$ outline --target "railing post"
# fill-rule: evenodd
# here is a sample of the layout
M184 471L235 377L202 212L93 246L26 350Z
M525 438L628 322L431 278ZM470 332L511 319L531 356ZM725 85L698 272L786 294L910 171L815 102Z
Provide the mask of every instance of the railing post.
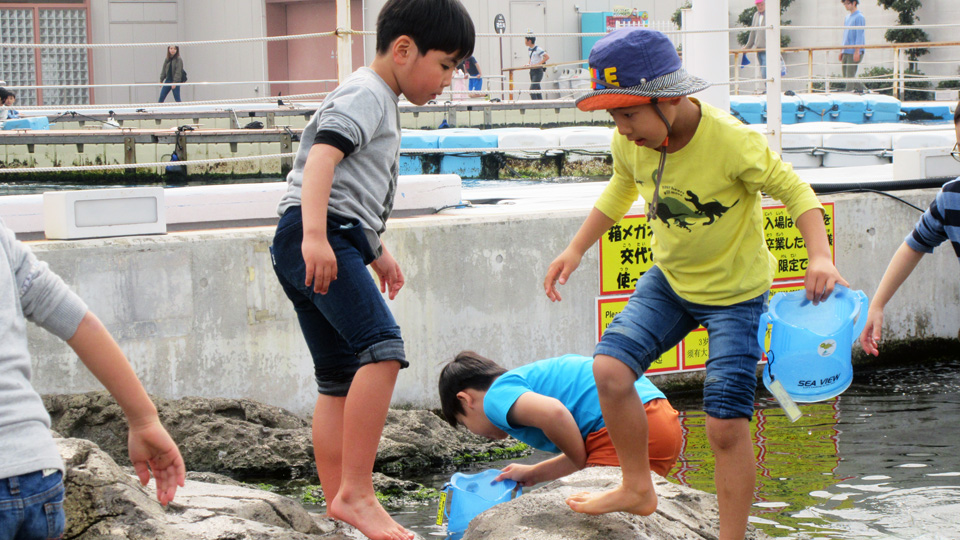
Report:
M746 55L746 53L735 52L735 55L733 67L734 77L734 95L740 95L739 76L741 61L741 55Z
M808 52L808 76L807 89L808 93L813 93L813 58L814 52L811 48Z
M902 100L905 96L905 92L904 75L902 67L902 49L899 47L894 47L894 75L896 80L894 82L895 92L895 97Z
M350 0L337 0L337 50L338 80L341 84L352 72L352 35L349 31L352 29L351 22L351 4Z
M781 104L782 100L781 52L781 35L780 0L767 0L767 23L772 27L766 31L767 73L768 80L772 78L766 92L767 110L767 137L770 148L778 154L782 152L782 109Z

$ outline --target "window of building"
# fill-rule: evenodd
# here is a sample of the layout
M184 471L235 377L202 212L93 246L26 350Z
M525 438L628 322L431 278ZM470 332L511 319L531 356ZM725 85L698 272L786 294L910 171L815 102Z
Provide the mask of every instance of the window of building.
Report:
M44 7L45 2L21 2L14 4L0 0L0 43L88 44L89 29L88 22L88 4L86 0L71 2L58 1L56 6ZM10 86L66 85L87 85L90 81L90 54L88 49L74 48L29 48L1 47L0 52L0 77ZM76 88L17 89L18 105L61 105L86 104L91 102L91 92L89 88ZM66 7L71 3L76 3L78 7Z

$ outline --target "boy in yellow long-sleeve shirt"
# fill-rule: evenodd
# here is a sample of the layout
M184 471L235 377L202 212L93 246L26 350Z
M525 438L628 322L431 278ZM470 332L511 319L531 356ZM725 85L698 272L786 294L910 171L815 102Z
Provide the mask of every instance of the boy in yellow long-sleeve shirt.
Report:
M708 330L710 345L704 387L707 436L716 458L715 480L720 507L720 540L743 540L752 501L756 467L749 426L756 388L756 367L762 353L754 337L774 274L775 259L766 246L762 226L761 191L783 202L800 229L810 257L804 281L808 299L818 302L828 297L836 283L847 284L833 265L823 220L823 209L812 190L768 146L762 135L744 126L727 113L688 96L710 85L684 71L673 45L662 33L645 29L623 29L608 34L594 45L589 59L595 90L576 101L581 111L608 110L619 130L612 143L614 173L606 189L568 247L550 265L543 287L553 302L561 299L555 284L564 284L590 246L626 214L639 195L644 198L653 234L652 247L656 265L641 277L624 311L610 323L595 351L594 373L605 423L621 462L624 482L618 488L600 493L582 493L566 501L577 512L593 514L622 511L649 516L658 504L648 467L646 418L632 383L664 352L701 324Z

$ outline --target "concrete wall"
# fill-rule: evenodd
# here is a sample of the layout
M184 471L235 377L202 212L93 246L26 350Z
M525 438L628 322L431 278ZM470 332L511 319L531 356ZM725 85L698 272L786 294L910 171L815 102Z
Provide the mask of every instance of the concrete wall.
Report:
M172 398L191 395L251 398L309 415L316 396L309 357L292 310L273 274L268 253L273 229L257 228L171 234L166 236L32 244L33 250L82 295L115 335L151 394ZM542 292L542 280L549 262L566 246L587 213L586 209L553 211L546 206L497 215L435 216L392 220L384 239L404 270L407 283L391 306L403 330L411 368L403 371L394 395L395 405L436 406L436 381L441 364L462 349L474 349L511 367L564 353L590 354L595 341L595 299L598 288L597 250L592 248L563 292L564 301L551 305ZM867 194L823 197L836 202L837 266L852 285L872 295L888 261L917 218L919 213L890 198ZM960 320L960 285L955 254L943 247L924 260L888 306L886 338L956 337ZM39 392L84 392L99 386L63 343L31 325L30 340L35 367L34 382ZM907 200L924 208L935 194L934 190L897 193Z

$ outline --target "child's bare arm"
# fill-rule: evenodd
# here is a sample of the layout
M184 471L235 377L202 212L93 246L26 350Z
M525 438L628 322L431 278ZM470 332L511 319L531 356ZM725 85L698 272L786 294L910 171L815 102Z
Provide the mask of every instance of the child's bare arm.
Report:
M505 469L500 478L511 478L524 485L530 485L564 476L581 469L585 466L587 457L584 441L577 424L571 413L559 400L532 392L527 392L519 397L508 413L508 420L512 425L537 427L564 453L533 466L511 466Z
M185 466L177 446L161 424L155 407L119 346L100 321L92 312L87 312L74 334L67 342L85 365L118 402L126 417L129 427L129 452L131 461L142 484L146 485L152 472L156 480L158 500L164 505L173 500L178 485L183 487L185 478Z
M603 234L613 226L616 222L594 207L566 249L550 264L544 283L545 294L553 301L560 301L561 297L556 288L557 281L561 285L565 284L571 273L578 267L584 253L600 239Z
M530 486L564 477L581 469L583 467L578 467L565 455L561 454L534 465L512 463L503 468L501 473L494 481L500 481L506 479L511 479L525 487Z
M337 267L335 255L327 239L327 211L335 167L344 157L343 152L332 146L324 144L316 144L311 148L304 166L301 199L301 206L303 226L303 236L302 251L306 267L305 286L313 286L314 292L325 295L331 281L335 280L337 275Z
M868 319L860 338L861 345L864 351L875 356L879 355L878 346L881 336L885 306L902 284L912 272L923 257L925 253L916 251L904 241L893 256L883 276L869 307L867 315Z
M808 265L805 275L806 298L816 304L825 299L831 294L836 283L848 286L848 282L842 277L832 262L831 252L824 224L822 212L818 207L805 212L796 220L796 224L804 240L808 254Z

